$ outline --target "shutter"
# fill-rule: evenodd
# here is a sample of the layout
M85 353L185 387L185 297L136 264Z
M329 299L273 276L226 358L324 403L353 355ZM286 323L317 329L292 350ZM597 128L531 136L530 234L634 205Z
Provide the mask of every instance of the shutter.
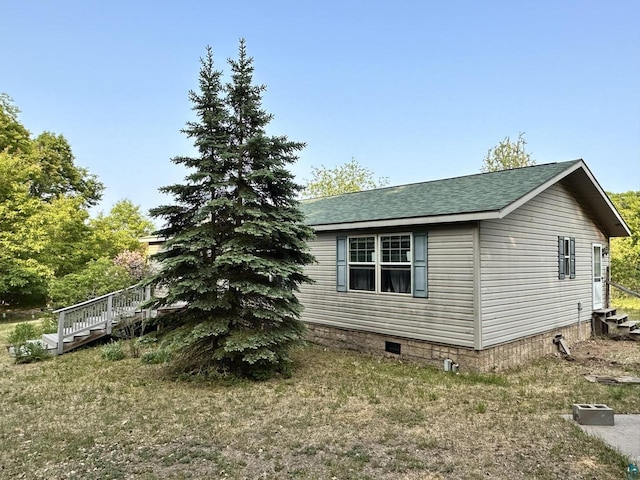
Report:
M559 236L558 239L558 278L561 280L565 278L564 263L564 254L565 256L564 247L564 237Z
M416 233L413 237L413 296L427 298L428 296L427 273L427 232L423 233Z
M337 236L336 259L337 272L336 279L336 287L337 291L343 292L347 290L347 238L344 236Z
M569 275L570 273L570 278L573 279L576 277L576 268L575 247L575 238L570 238L570 270Z

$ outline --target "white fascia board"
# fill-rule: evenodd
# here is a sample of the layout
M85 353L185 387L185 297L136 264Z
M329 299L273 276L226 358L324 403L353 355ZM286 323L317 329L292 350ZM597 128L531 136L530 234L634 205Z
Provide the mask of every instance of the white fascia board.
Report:
M395 219L342 223L338 224L308 225L317 232L326 231L352 230L359 229L369 229L393 227L400 227L418 225L425 225L449 223L456 223L500 218L499 211L488 211L481 212L424 217L403 218Z
M576 170L585 167L583 160L581 160L562 172L536 188L527 194L503 208L500 212L499 218L503 218L518 208L525 204L544 191Z

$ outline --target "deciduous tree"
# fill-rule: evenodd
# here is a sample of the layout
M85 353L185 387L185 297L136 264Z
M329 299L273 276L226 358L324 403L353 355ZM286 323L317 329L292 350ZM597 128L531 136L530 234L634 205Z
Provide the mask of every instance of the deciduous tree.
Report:
M531 156L525 149L527 143L524 138L524 133L520 132L516 141L512 142L508 136L496 146L489 149L483 161L482 172L489 172L524 167L534 165L535 163Z
M611 239L611 247L610 251L612 280L636 292L640 292L640 191L628 191L628 192L616 194L609 194L612 201L630 228L632 235L629 237Z
M322 165L319 167L312 167L312 179L307 182L302 193L304 198L310 198L323 197L355 192L383 187L389 184L388 178L384 177L375 180L373 172L369 168L362 166L354 157L348 162L331 169Z
M296 197L299 190L287 168L303 145L281 136L268 136L264 130L272 117L261 107L261 95L266 87L252 84L253 62L246 52L245 43L241 39L238 60L229 60L231 80L223 86L220 71L215 70L212 51L209 47L201 63L198 92L188 93L198 120L187 123L184 133L193 140L198 152L197 157L176 157L171 160L192 170L183 183L161 189L174 197L176 203L152 209L152 216L164 218L166 224L156 233L169 239L165 251L157 255L163 266L155 281L168 284L169 295L160 303L187 302L185 311L170 318L171 335L178 350L176 368L188 371L209 369L262 379L289 367L290 349L302 343L304 326L299 319L301 307L294 293L301 283L311 281L303 272L303 266L314 259L307 251L306 241L313 233L305 224Z

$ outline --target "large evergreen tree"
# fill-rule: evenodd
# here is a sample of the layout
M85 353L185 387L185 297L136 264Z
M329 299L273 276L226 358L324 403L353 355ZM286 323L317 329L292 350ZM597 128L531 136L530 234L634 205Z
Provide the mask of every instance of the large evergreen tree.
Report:
M174 157L172 161L191 169L184 182L160 189L174 197L175 204L152 208L151 215L164 219L165 225L156 233L168 239L166 249L155 257L163 266L154 281L168 286L168 296L158 304L187 303L184 311L167 317L168 335L176 349L175 368L184 371L214 370L261 379L288 368L290 349L302 343L304 326L299 319L301 307L294 293L300 284L311 280L303 273L303 266L313 261L305 243L313 234L305 224L296 197L300 189L286 167L297 159L296 152L305 146L284 137L268 136L264 130L272 117L261 108L261 95L266 87L253 85L253 64L241 39L238 60L229 60L232 75L229 83L222 85L222 72L215 70L212 51L209 47L202 60L199 81L200 92L188 92L198 121L188 122L183 132L194 141L199 153L198 157Z

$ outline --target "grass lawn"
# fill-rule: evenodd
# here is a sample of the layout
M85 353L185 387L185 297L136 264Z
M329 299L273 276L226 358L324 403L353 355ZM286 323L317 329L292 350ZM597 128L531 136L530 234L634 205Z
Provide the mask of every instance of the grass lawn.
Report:
M624 479L625 458L559 417L575 403L595 402L608 404L618 413L640 413L640 386L616 386L588 383L581 377L585 373L640 376L640 343L591 340L574 349L576 361L551 358L500 375L450 374L422 365L311 346L295 354L296 366L293 378L262 382L171 379L159 365L144 365L134 358L111 363L101 359L100 348L88 348L37 364L13 365L8 355L0 355L0 478L155 479L211 478L254 479L453 479L518 478L565 479ZM0 345L13 324L0 324Z

